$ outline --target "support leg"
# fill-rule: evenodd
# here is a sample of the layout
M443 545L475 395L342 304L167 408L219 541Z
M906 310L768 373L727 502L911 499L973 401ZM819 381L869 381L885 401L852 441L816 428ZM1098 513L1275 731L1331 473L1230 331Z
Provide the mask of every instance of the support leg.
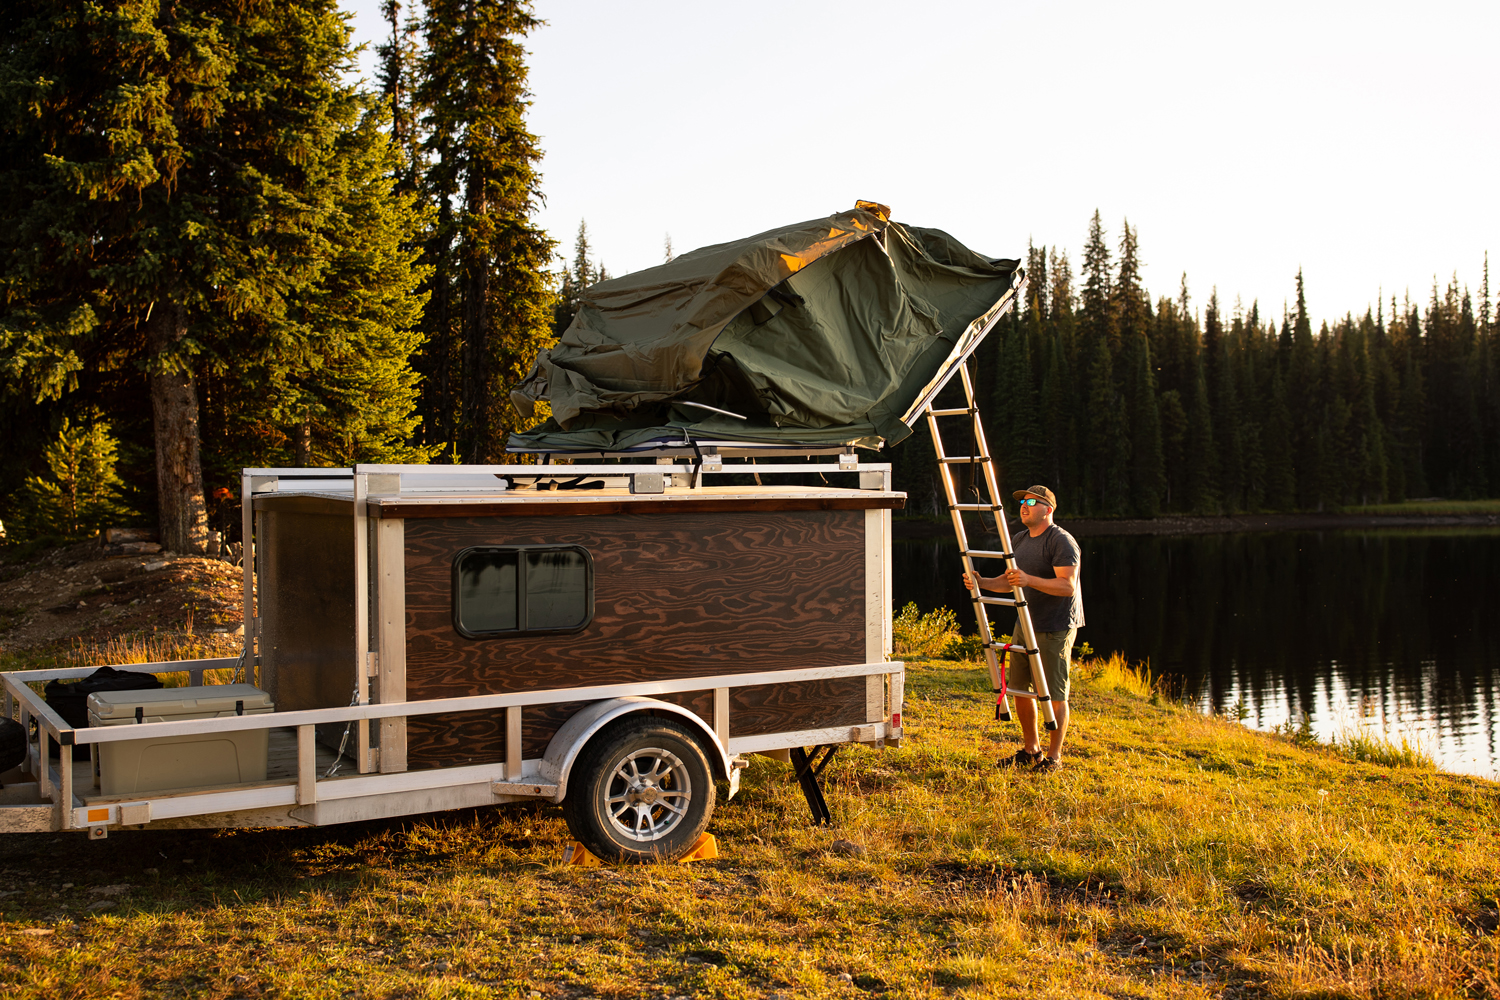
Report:
M814 748L810 756L802 747L794 747L789 750L797 778L811 811L814 825L832 825L832 817L818 781L820 775L837 750L836 746L820 746ZM817 760L819 752L827 750L821 761Z

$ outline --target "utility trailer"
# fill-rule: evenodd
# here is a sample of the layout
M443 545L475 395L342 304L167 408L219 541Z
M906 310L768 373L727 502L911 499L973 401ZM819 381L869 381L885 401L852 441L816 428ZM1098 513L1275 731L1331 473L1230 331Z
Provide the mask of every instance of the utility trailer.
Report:
M619 860L674 858L690 850L709 822L721 782L733 796L747 753L796 758L816 818L827 818L805 750L854 742L885 747L901 739L902 664L890 661L890 516L905 498L891 490L889 465L860 463L852 453L790 464L763 450L747 465L746 449L697 445L685 453L668 448L610 463L467 467L358 466L351 470L259 469L243 474L245 537L255 541L245 568L245 648L242 657L120 667L143 673L186 672L196 700L213 696L203 672L226 669L268 696L273 710L257 715L223 701L207 717L178 721L138 711L123 724L70 728L31 685L87 675L93 668L4 673L5 712L37 730L22 770L0 777L0 831L86 830L96 838L115 828L318 826L531 799L562 803L571 831L594 855ZM841 475L851 487L717 486L714 478L754 472ZM263 776L230 744L256 729L267 733ZM100 775L101 750L128 747L140 773Z
M150 708L125 696L90 696L95 727L71 727L27 684L89 674L90 669L2 674L6 711L38 724L22 774L0 775L0 830L84 830L100 838L112 827L316 826L529 799L561 802L572 833L595 855L620 861L678 857L692 848L709 819L722 781L732 797L746 753L791 759L816 821L830 819L816 776L839 744L894 745L901 739L903 664L890 661L890 511L904 505L886 465L856 457L903 440L928 415L944 486L966 558L1011 558L1011 552L973 552L963 540L962 512L1001 509L965 363L1026 287L1019 261L981 256L940 230L898 225L884 205L861 201L852 209L685 254L664 265L589 286L574 321L510 395L523 416L551 415L507 444L539 464L483 466L357 466L350 470L245 470L245 648L240 658L124 667L144 673L186 672L196 688L205 670L230 668L249 688L151 694ZM1005 704L997 656L1018 651L1035 658L1022 596L984 598L974 592L992 685ZM1027 644L1000 646L988 633L985 604L1015 604ZM971 421L971 455L945 454L934 421L958 414ZM950 466L984 466L989 501L960 502ZM961 375L968 405L934 410L940 391ZM790 472L840 486L766 486L759 477ZM94 761L137 769L97 785ZM150 743L104 754L103 745Z

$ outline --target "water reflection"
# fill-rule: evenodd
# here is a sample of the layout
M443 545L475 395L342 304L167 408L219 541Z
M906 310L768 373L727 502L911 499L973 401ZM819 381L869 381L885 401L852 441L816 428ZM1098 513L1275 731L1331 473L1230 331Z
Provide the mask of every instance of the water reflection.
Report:
M1246 723L1261 729L1297 721L1305 711L1322 739L1363 723L1389 735L1414 737L1448 769L1494 777L1500 764L1500 529L1257 533L1175 537L1084 537L1082 578L1088 624L1079 637L1101 652L1120 650L1133 660L1149 659L1154 671L1177 676L1206 709L1228 710L1240 702L1249 712ZM952 541L897 542L894 555L897 609L914 600L921 608L953 607L972 631L972 611L959 581L958 551ZM997 607L996 626L1008 632L1014 613Z

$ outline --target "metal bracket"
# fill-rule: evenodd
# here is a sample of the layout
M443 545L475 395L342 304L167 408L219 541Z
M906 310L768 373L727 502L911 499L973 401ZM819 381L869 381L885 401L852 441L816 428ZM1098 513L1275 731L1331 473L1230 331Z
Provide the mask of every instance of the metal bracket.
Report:
M851 453L847 453L838 455L838 465L840 471L858 471L858 467L859 463L857 454Z
M630 493L635 494L660 494L665 492L666 484L666 476L658 471L650 473L636 473L630 477Z

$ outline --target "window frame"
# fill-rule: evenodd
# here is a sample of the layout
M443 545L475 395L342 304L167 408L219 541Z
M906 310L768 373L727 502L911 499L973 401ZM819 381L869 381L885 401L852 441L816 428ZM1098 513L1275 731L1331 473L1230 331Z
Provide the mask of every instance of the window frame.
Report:
M453 556L451 575L451 616L454 629L463 637L473 640L549 635L563 635L581 632L591 624L595 616L595 577L593 560L590 551L582 545L569 543L544 543L540 544L502 545L491 544L467 546ZM515 553L517 557L517 623L526 622L528 609L527 592L526 555L532 552L570 550L582 554L585 572L585 591L586 613L581 624L564 628L520 628L503 630L475 631L465 627L461 613L461 577L460 568L465 558L476 552L489 553L496 552Z

